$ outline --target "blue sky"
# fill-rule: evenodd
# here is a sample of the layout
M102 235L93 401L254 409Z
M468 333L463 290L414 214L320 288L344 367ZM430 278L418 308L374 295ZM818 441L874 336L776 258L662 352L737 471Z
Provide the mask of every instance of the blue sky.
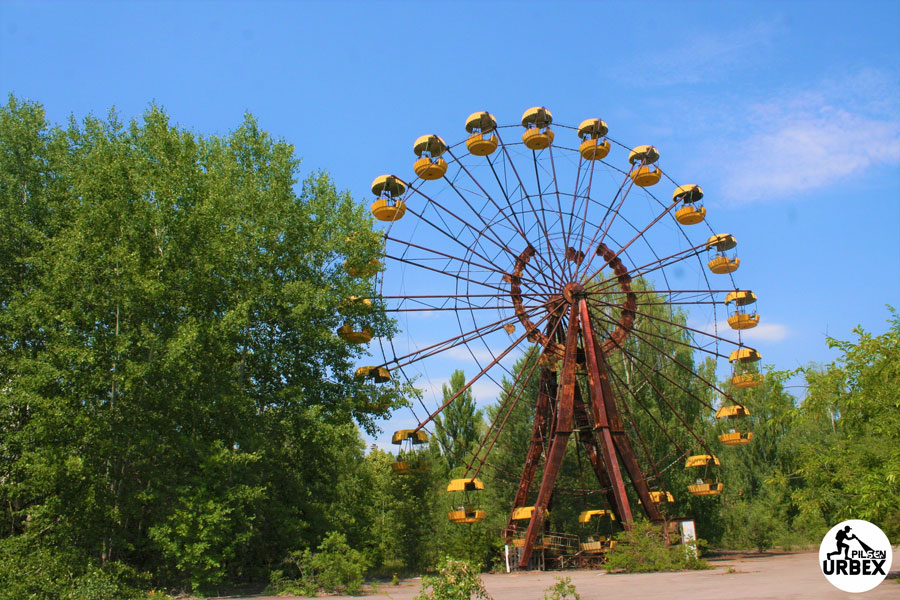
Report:
M886 329L887 304L900 305L900 2L575 2L10 2L0 2L0 90L43 103L52 122L106 112L113 105L124 118L139 117L151 101L163 105L177 123L203 134L227 134L250 110L267 131L296 145L304 175L326 168L339 186L368 204L370 180L382 173L412 174L412 140L425 133L440 133L450 143L464 140L463 120L474 110L490 110L502 124L515 124L528 106L547 105L558 122L575 125L587 117L604 118L614 138L633 145L652 144L661 150L661 167L680 182L701 184L713 227L735 234L742 263L735 280L758 293L762 322L744 340L761 351L764 363L787 369L836 357L825 345L825 335L848 340L857 324L878 334ZM437 389L454 368L478 371L470 357L457 353L427 363L428 387ZM433 341L431 326L412 320L407 335ZM475 386L479 403L493 401L492 387ZM398 415L384 429L408 424L408 415Z

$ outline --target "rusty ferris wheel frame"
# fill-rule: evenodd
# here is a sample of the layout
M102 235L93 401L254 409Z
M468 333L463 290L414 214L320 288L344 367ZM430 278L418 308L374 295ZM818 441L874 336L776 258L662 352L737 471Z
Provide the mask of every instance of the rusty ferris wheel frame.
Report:
M715 358L730 358L719 345L745 350L741 341L723 337L715 326L716 306L737 289L731 276L740 260L726 256L734 236L719 233L694 243L683 229L704 222L700 186L676 186L671 200L658 198L648 190L662 178L675 184L658 165L659 153L651 145L632 148L624 165L603 159L628 147L608 137L605 122L590 118L577 127L553 124L549 110L538 106L523 114L521 141L510 130L518 126L498 126L490 113L474 113L467 121L468 138L449 147L436 135L422 136L415 144L417 180L385 175L373 182L375 216L388 223L384 233L384 269L378 297L393 315L448 312L455 315L460 334L404 353L398 352L393 340L378 340L385 362L359 371L383 383L412 365L459 347L468 351L482 369L452 396L418 420L412 435L422 431L475 383L498 369L513 379L477 450L468 455L464 478L474 481L483 470L503 428L530 381L536 378L538 390L531 437L505 531L508 541L518 532L517 509L524 508L536 482L537 490L518 565L526 567L543 527L567 445L575 433L610 509L626 526L635 517L625 485L629 481L647 518L656 521L662 518L651 488L664 488L659 468L634 421L634 410L644 410L682 457L690 450L673 437L608 363L613 354L621 353L642 385L649 386L699 447L714 455L651 377L657 375L712 411L711 403L626 347L629 336L655 351L663 362L679 366L726 402L731 394L663 347L672 337L661 330L680 332L676 343ZM393 269L453 285L453 290L392 294L385 283ZM695 259L705 284L686 289L674 286L666 272ZM689 327L675 313L682 307L704 306L713 310L713 328ZM501 363L515 348L536 346L541 358L514 374ZM682 247L675 253L657 252L649 233L667 222ZM658 207L643 226L634 225L626 213L637 191L643 202ZM614 192L604 200L596 199L596 174L601 171L619 178ZM557 175L561 159L574 171L574 191L562 192ZM714 254L708 265L714 276L727 274L728 285L713 285L700 256ZM650 290L633 283L661 274L662 285ZM637 243L649 250L649 258L626 260ZM553 129L581 139L576 148L562 142ZM627 238L612 235L616 223L626 223ZM491 358L482 366L477 350L480 343ZM665 316L651 310L653 304L665 304ZM397 224L403 218L414 226L404 232ZM642 468L635 448L640 449L647 469ZM482 317L490 312L499 313L496 321ZM541 463L544 467L539 483L534 481ZM497 336L507 334L506 343L496 344ZM425 230L425 241L410 240ZM464 323L463 314L470 315L472 324Z

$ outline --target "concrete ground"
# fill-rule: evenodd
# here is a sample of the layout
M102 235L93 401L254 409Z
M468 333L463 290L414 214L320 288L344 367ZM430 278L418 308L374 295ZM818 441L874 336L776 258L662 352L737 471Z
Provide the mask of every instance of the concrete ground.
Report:
M482 575L485 586L494 600L542 600L546 589L559 577L569 577L583 600L609 600L620 598L643 600L682 598L693 600L797 599L822 600L842 598L900 600L900 547L894 547L892 574L876 588L864 594L844 593L829 584L819 569L817 551L771 554L738 554L716 558L709 562L714 569L702 571L642 574L607 574L602 571L556 571ZM368 591L362 596L326 596L331 600L411 600L420 590L420 579L401 580L400 585L380 584L374 593ZM273 597L253 596L241 600L284 600L294 597Z

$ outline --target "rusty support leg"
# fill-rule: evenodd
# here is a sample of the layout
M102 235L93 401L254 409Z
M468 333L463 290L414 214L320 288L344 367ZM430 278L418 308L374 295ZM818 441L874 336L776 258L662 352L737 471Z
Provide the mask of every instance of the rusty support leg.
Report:
M637 462L632 448L625 434L608 375L608 367L592 326L586 302L580 301L581 324L591 383L592 401L594 397L594 387L598 388L599 406L593 407L600 413L601 423L601 436L608 437L613 445L613 459L618 467L616 452L620 457L633 486L641 501L641 505L649 518L654 521L662 520L657 506L650 498L647 482ZM629 522L631 517L629 510Z
M597 477L599 483L604 492L609 508L616 512L617 503L614 495L609 477L605 470L595 433L588 422L585 404L581 396L580 390L576 387L575 408L576 422L579 426L581 443L585 450L588 459ZM617 518L621 519L621 515L617 514Z
M594 428L599 435L601 452L609 474L616 503L615 507L624 526L630 524L633 520L632 513L623 480L614 443L612 438L602 385L605 380L606 373L601 373L599 366L596 344L596 337L590 324L587 302L582 297L577 304L581 318L580 326L583 339L586 358L589 386L593 411L595 418Z
M547 456L542 480L530 522L527 530L519 567L524 568L528 566L530 555L538 535L542 531L545 511L552 495L555 483L573 427L574 411L574 392L576 384L575 368L578 330L578 313L574 303L570 312L564 357L562 367L562 379L558 394L556 418L551 437L551 446Z
M530 445L526 457L525 465L513 503L512 511L506 528L507 538L517 529L516 524L511 517L516 508L524 506L527 500L527 495L540 461L543 449L543 437L545 429L550 426L549 409L551 398L555 398L556 394L555 375L548 369L542 367L538 387L538 396L536 401L535 418Z

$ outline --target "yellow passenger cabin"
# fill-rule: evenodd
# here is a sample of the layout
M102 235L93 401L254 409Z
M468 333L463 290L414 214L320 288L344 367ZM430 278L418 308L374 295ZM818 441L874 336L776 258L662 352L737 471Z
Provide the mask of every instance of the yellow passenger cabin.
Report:
M414 143L414 153L418 158L414 164L414 170L417 176L424 180L436 180L441 178L446 174L448 166L446 161L440 156L448 149L443 139L436 135L432 134L420 136Z
M428 436L424 430L404 429L393 432L391 443L398 446L398 453L392 467L393 472L397 474L408 474L424 472L429 469L429 464L424 454L417 447L428 443Z
M723 419L731 423L728 431L719 434L718 438L722 444L730 446L739 446L749 444L753 437L753 433L747 430L745 425L743 430L738 429L739 421L749 417L749 411L744 405L726 405L719 408L716 413L716 419Z
M613 523L616 519L614 514L610 510L597 509L582 511L579 516L578 521L584 533L584 540L579 543L579 551L589 554L601 554L616 546L617 542L613 538Z
M554 139L554 133L550 127L552 120L552 115L549 110L544 107L532 107L524 112L521 122L526 131L522 135L523 142L527 148L537 151L550 147Z
M376 383L384 383L390 381L390 371L386 367L364 366L358 368L355 373L356 378L371 379Z
M530 520L534 514L535 506L526 506L524 507L518 507L513 509L510 520L518 522ZM512 545L515 547L524 547L525 541L525 532L523 531L515 536L512 540ZM543 544L539 542L536 542L532 549L539 550L544 548ZM544 513L545 520L550 514L549 510L545 509Z
M605 138L608 132L608 126L603 120L594 118L585 120L578 126L578 136L582 141L579 147L579 151L583 159L588 160L600 160L606 157L610 150L610 142Z
M727 295L724 303L727 306L733 302L735 310L728 318L728 323L731 328L737 330L743 330L752 328L759 324L759 314L754 310L748 310L748 308L757 302L757 297L751 290L735 290Z
M650 145L643 145L633 148L629 155L629 162L631 165L631 170L629 174L635 185L642 187L647 187L652 186L659 182L661 176L661 172L656 164L659 159L659 153L657 149Z
M360 263L353 261L344 262L343 267L346 273L353 277L362 278L368 278L372 277L380 271L382 266L381 262L377 259L374 258L366 262Z
M381 221L392 222L402 218L406 210L405 202L401 199L406 190L406 184L399 178L393 175L382 175L373 180L371 188L372 192L377 198L370 208L375 218Z
M685 465L685 469L698 469L698 474L694 484L688 486L688 489L691 494L697 496L708 496L720 494L725 485L718 482L718 478L712 476L720 465L719 460L713 455L695 455L688 458Z
M497 149L499 140L496 134L497 122L493 115L483 111L474 113L467 118L465 127L467 132L470 134L466 141L466 146L468 150L472 155L481 156L487 156L493 153Z
M725 253L733 250L737 244L735 237L730 234L718 234L710 237L707 241L706 247L711 257L708 263L708 267L713 274L728 274L737 270L740 264L740 259L732 252L730 255Z
M680 203L683 205L675 211L675 217L678 222L683 225L693 225L702 222L705 218L706 214L706 210L700 202L703 197L703 192L699 185L690 185L679 186L673 193L673 203Z
M734 369L731 381L734 387L742 389L755 387L761 385L764 380L763 374L759 372L757 363L761 360L761 356L759 352L752 348L746 347L742 347L730 353L729 362L732 363Z
M336 331L338 336L351 343L358 344L368 343L373 338L373 332L371 328L367 327L357 330L354 327L351 323L346 323Z
M486 511L480 508L475 500L477 493L484 490L484 483L478 477L468 479L454 479L447 485L447 491L451 496L451 509L448 513L448 517L451 522L465 524L469 524L482 521L486 515Z

